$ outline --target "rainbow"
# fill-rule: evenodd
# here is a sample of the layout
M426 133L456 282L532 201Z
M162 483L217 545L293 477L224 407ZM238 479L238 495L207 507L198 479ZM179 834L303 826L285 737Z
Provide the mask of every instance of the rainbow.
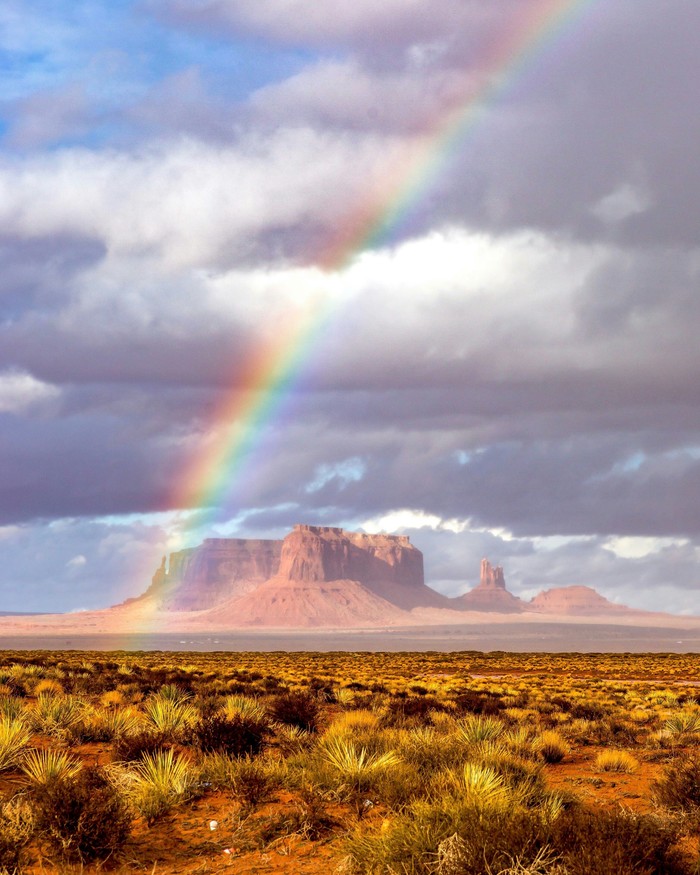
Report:
M326 272L338 272L347 266L359 253L387 242L388 238L432 186L454 153L485 123L490 108L570 34L582 15L600 0L521 0L522 6L509 18L509 24L474 66L480 70L478 83L466 79L462 89L437 116L426 119L407 148L356 206L310 261ZM330 303L310 304L291 315L285 335L261 344L242 371L236 372L236 388L227 393L211 417L211 428L168 504L172 507L201 509L194 516L198 526L214 521L218 509L239 483L242 468L264 441L264 430L279 418L309 366L316 346L338 310Z

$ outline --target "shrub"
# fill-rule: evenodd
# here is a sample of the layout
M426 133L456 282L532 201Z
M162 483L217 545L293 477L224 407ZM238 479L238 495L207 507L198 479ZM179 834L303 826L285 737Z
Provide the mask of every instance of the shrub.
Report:
M667 808L686 812L700 810L700 758L694 756L680 758L665 769L663 776L652 784L652 794L658 802Z
M31 735L29 730L22 720L0 717L0 771L10 768L18 764Z
M30 840L34 829L34 816L31 808L23 799L16 797L0 807L0 872L20 872L23 850Z
M551 827L551 844L561 855L568 875L638 875L643 872L652 875L682 875L688 871L676 846L678 839L678 828L657 818L632 814L621 810L592 812L581 808L573 808L557 819Z
M475 714L481 714L487 716L496 716L505 706L498 695L487 693L483 693L469 690L455 696L454 701L455 705L459 711Z
M276 696L272 701L269 708L270 715L274 720L286 725L296 726L309 732L314 732L318 730L319 709L318 700L305 691L293 691Z
M540 755L545 762L551 764L555 764L561 762L569 751L569 746L559 733L552 731L546 731L541 733L535 741L535 746Z
M145 754L142 760L136 764L133 771L126 774L124 784L136 809L143 815L147 822L151 824L177 804L192 797L195 785L195 774L188 760L183 755L175 755L172 749L158 751L152 754Z
M33 795L37 830L53 852L65 859L86 862L106 859L122 848L130 833L131 822L126 805L99 767L91 766L84 769L76 776L53 780L39 787Z
M81 768L79 761L64 752L49 749L29 751L22 764L22 770L28 778L30 783L38 787L73 777L78 774Z
M236 757L257 755L264 748L268 725L254 718L236 716L230 719L224 715L216 714L209 717L202 717L188 733L187 739L203 752L221 751Z
M133 735L117 736L114 741L113 750L113 759L118 762L125 762L139 760L146 754L151 755L166 748L168 744L162 735L150 732L140 732Z
M244 808L253 809L270 798L277 785L272 771L268 765L260 760L241 759L234 761L230 774L231 787L234 794L239 800Z
M599 771L609 772L632 773L638 768L639 763L632 755L625 751L617 750L607 750L598 754L595 761L595 768Z

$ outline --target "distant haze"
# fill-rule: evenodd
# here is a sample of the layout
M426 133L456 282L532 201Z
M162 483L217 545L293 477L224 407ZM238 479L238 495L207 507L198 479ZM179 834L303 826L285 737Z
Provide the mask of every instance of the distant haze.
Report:
M417 135L432 131L456 98L483 90L490 59L542 0L365 0L306 3L271 0L150 0L140 3L5 0L0 11L0 276L0 611L78 610L102 607L143 592L162 555L208 536L279 537L297 522L407 534L424 555L426 583L452 596L476 584L482 555L504 567L509 590L524 599L552 586L589 585L614 602L651 610L700 614L700 343L700 201L698 45L700 5L683 0L606 0L586 3L483 110L473 131L441 153L432 182L384 238L337 270L320 270L317 254L387 179ZM183 475L232 423L213 416L226 395L251 391L251 363L308 301L328 318L307 351L302 381L257 434L235 478L221 470L220 508L204 516L178 504Z

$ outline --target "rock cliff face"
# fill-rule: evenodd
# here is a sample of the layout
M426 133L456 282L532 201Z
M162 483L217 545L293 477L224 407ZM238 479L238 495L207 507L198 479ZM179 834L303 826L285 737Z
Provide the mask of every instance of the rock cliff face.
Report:
M425 585L422 553L413 546L407 536L377 535L349 532L339 528L297 525L283 541L278 578L293 581L314 582L344 580L358 581L373 593L404 609L431 604L443 604L447 600Z
M165 558L153 578L151 586L145 595L155 597L166 609L180 611L207 610L235 596L242 596L276 574L279 569L282 541L249 539L206 539L201 546L172 553L167 570Z
M480 582L476 587L455 599L461 610L472 610L503 613L518 613L526 610L526 604L506 590L503 568L499 566L494 567L487 559L482 559L481 566Z
M317 616L321 625L325 613L329 625L337 625L341 616L359 623L364 609L366 618L382 623L382 618L419 605L443 605L449 601L423 584L423 554L411 545L408 537L347 532L339 528L298 525L283 540L207 539L201 546L172 553L167 564L164 558L145 596L154 598L166 611L207 611L224 607L244 625L263 623L265 594L279 591L276 596L271 594L265 625L291 625L293 616L304 615L304 610L295 608L290 599L291 590L295 585L299 603L306 602L308 615ZM343 582L332 588L318 586L332 582ZM345 601L348 605L338 613L335 609ZM253 597L247 602L237 603L249 594Z
M407 625L420 621L421 609L446 608L448 613L436 613L454 623L460 612L473 611L513 614L527 612L563 616L606 616L635 612L612 603L587 586L574 586L544 591L527 604L507 591L503 568L482 559L479 585L460 596L448 599L424 584L423 557L406 536L372 535L330 527L298 525L282 540L230 539L208 539L199 547L174 552L155 572L151 586L140 599L151 599L157 608L174 617L177 612L192 612L196 623L211 627L325 627L336 628Z

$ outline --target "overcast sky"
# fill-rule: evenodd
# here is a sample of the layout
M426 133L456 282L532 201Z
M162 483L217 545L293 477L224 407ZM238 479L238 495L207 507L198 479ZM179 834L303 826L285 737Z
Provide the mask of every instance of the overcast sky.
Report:
M0 17L0 610L71 610L104 606L142 592L165 551L210 535L280 537L297 521L409 534L425 555L427 582L453 595L475 584L482 555L504 566L509 588L524 598L555 585L589 584L614 601L651 609L700 614L700 292L700 6L696 0L594 0L560 4L573 13L483 105L477 122L444 149L437 134L455 103L489 91L490 61L548 1L534 0L3 0ZM203 515L179 504L184 476L224 430L246 424L217 420L214 411L252 392L250 360L275 342L311 300L321 315L290 393L264 423L232 477L222 470L217 508ZM376 198L425 135L432 139L430 184L404 183L415 195L387 233L330 270L323 256L351 217Z

